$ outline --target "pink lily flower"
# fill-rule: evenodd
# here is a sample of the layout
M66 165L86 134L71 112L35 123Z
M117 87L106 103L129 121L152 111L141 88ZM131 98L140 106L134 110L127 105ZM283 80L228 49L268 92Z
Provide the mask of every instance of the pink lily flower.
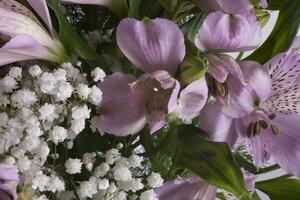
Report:
M45 0L27 0L28 2L47 26L47 28L45 28L35 15L26 7L14 0L4 0L0 2L0 37L3 39L8 41L5 45L0 48L0 66L11 63L25 60L40 59L61 63L66 59L65 50L62 44L58 39L56 34L52 26L48 8Z
M177 25L168 20L158 18L151 20L138 21L134 19L128 18L121 21L117 29L117 42L120 48L125 55L134 65L145 73L137 79L133 76L122 73L115 73L107 77L99 86L103 92L103 100L100 106L102 111L100 119L100 123L103 130L108 133L123 136L138 133L148 122L151 134L162 128L167 122L167 116L172 113L183 119L191 119L197 116L202 108L205 104L207 97L208 89L204 78L195 81L182 90L178 102L177 99L180 88L179 82L172 77L185 55L184 37Z
M0 164L0 199L3 200L8 200L12 199L9 197L12 196L13 198L13 200L17 200L17 195L16 186L19 182L20 181L19 179L18 170L13 166L12 166L5 164Z
M232 76L226 81L229 93L228 103L224 105L218 102L216 105L208 105L203 111L201 115L202 122L199 127L212 134L211 138L216 141L228 141L229 144L233 145L238 137L244 142L248 151L252 156L254 163L259 167L272 156L275 161L284 169L288 172L296 176L300 177L300 168L296 163L300 163L300 148L299 144L300 140L300 131L299 127L300 119L300 91L299 87L300 73L300 54L294 50L287 51L289 52L279 54L262 66L258 63L249 61L240 62L247 84L243 84L236 78Z
M235 59L228 55L221 53L232 52L237 52L251 50L255 48L259 45L261 37L261 28L259 23L256 18L253 6L248 0L238 0L233 3L229 0L215 0L211 1L203 0L194 0L194 3L201 8L211 12L205 19L196 36L195 40L195 44L203 53L209 64L208 69L208 73L219 82L223 83L226 79L229 73L242 80L244 79L239 66Z

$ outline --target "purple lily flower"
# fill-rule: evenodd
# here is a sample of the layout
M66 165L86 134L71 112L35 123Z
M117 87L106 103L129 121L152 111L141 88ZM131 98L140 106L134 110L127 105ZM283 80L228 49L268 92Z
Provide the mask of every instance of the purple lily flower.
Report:
M206 107L201 115L202 122L200 126L203 129L212 134L211 139L218 141L227 141L232 145L238 136L244 142L247 149L252 156L255 165L260 166L272 156L275 161L284 169L290 173L300 177L300 168L294 163L300 163L299 129L300 115L300 107L299 103L300 93L299 85L300 77L300 54L293 50L279 54L262 66L256 62L246 61L242 62L241 65L247 84L243 84L236 78L232 76L226 82L229 91L227 104L223 105L218 102L216 105L210 105ZM209 122L211 118L215 119Z
M238 64L231 56L222 54L220 53L245 51L254 49L259 45L261 37L261 28L259 23L256 18L253 6L248 0L237 0L234 4L228 0L221 1L217 0L210 1L204 0L197 0L193 1L201 8L204 8L212 12L206 17L195 38L195 44L200 50L204 52L204 56L208 61L209 64L208 69L208 73L219 82L222 83L226 80L228 74L231 74L242 80L244 79Z
M204 181L200 178L195 176L190 176L192 177L187 177L179 178L167 182L161 187L155 189L155 193L157 194L159 200L183 200L181 199L190 200L216 200L217 187L213 186ZM243 174L244 178L245 184L249 191L252 192L255 190L255 176L252 174L242 169Z
M13 166L12 166L5 164L0 164L0 199L3 200L10 200L12 196L14 200L18 199L17 198L17 196L16 187L20 180L19 181L18 169Z
M121 136L138 133L148 122L151 134L162 128L166 124L167 116L172 113L176 113L180 118L188 120L197 116L204 105L207 98L208 89L204 78L194 81L182 91L179 100L177 101L180 88L178 81L172 77L185 55L184 37L177 25L168 20L159 18L152 20L137 21L133 19L128 18L121 21L117 29L117 41L120 48L129 60L138 68L146 73L136 79L133 76L122 73L115 73L107 77L99 86L103 92L103 99L101 105L102 114L100 118L100 123L104 132Z
M42 59L62 63L66 57L65 54L65 50L62 44L58 39L56 34L52 26L51 20L48 8L45 0L27 0L28 2L47 26L47 30L34 14L26 7L14 0L4 0L0 2L0 37L3 39L8 41L5 45L0 48L0 66L14 62L35 59Z

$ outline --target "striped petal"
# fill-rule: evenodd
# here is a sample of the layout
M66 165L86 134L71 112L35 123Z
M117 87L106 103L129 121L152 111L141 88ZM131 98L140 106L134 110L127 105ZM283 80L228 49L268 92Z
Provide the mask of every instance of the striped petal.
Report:
M129 60L137 67L145 72L153 72L159 70L165 70L172 74L174 74L178 66L182 61L185 55L185 49L184 38L182 33L176 24L171 21L165 19L159 18L152 20L137 21L137 20L131 18L127 18L122 20L117 29L117 42L119 47Z

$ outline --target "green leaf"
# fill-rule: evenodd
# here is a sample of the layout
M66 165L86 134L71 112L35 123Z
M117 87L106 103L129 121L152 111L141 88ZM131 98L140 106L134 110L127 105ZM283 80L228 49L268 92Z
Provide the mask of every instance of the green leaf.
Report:
M139 19L139 10L142 0L129 0L129 7L128 16L131 17L138 19Z
M177 4L177 0L158 0L164 8L165 8L169 11L173 11Z
M300 180L286 177L281 177L277 178L265 181L259 182L256 183L256 188L267 194L272 200L299 200L300 198Z
M97 53L92 49L88 46L87 42L85 42L69 23L65 17L60 10L55 0L47 0L48 5L52 8L53 12L54 11L59 23L59 37L66 47L68 51L74 53L80 57L89 60L94 60L99 59L99 57Z
M203 23L203 22L207 15L207 13L203 12L201 13L196 14L195 18L189 22L189 30L187 34L188 40L189 40L194 43L196 35L198 32Z
M300 21L300 0L286 0L280 8L279 16L276 24L272 32L264 44L248 57L247 56L246 60L255 60L263 64L278 53L288 50L294 39L297 33Z
M233 193L240 199L251 199L244 183L243 176L241 171L235 160L227 143L223 142L212 142L207 139L207 134L202 130L190 125L179 125L169 133L167 138L168 138L170 142L170 138L174 137L174 143L172 144L176 149L175 163L174 164L176 170L181 168L188 169L209 183Z

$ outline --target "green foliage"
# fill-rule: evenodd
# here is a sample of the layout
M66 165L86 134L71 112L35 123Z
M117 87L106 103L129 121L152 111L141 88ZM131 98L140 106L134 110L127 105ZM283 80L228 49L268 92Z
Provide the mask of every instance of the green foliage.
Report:
M55 13L56 16L58 20L59 26L59 37L66 47L68 51L74 53L78 56L85 59L90 60L95 60L99 58L98 54L92 49L88 46L88 45L80 36L69 23L65 17L60 10L55 0L47 0L48 5L50 6Z
M289 178L285 176L265 181L256 183L256 188L267 194L270 198L272 200L299 200L300 198L300 180L298 179Z
M129 0L129 7L128 16L131 17L138 19L139 19L139 10L142 0Z
M284 51L288 50L294 39L297 33L300 21L300 0L287 0L285 1L281 1L281 4L276 4L280 9L279 16L276 24L272 32L264 44L248 57L245 59L250 60L255 60L263 64L264 63L277 54ZM277 3L277 1L268 1L273 4Z

